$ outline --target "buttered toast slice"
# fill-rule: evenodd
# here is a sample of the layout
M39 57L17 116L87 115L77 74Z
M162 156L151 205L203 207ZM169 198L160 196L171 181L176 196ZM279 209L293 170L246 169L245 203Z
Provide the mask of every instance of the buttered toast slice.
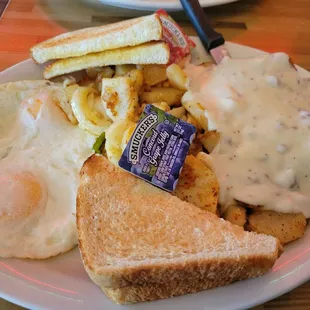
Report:
M224 285L239 280L260 276L271 268L281 252L281 246L278 240L273 237L244 231L243 229L221 219L215 215L182 201L168 193L155 187L115 166L104 157L99 155L93 155L85 162L80 174L81 181L77 197L77 223L79 246L85 269L93 281L102 288L109 297L120 303L130 303L169 297Z
M78 57L74 57L58 60L48 65L45 69L43 74L45 79L49 79L56 76L77 71L88 68L104 66L128 64L166 64L169 62L170 52L168 45L163 42L151 42L135 46L125 47L123 48L94 53Z
M141 17L120 22L102 26L82 29L62 34L33 46L30 50L31 56L36 63L43 63L49 60L80 56L96 52L129 46L133 46L148 42L160 40L162 39L162 28L160 20L156 14L152 14L152 15Z

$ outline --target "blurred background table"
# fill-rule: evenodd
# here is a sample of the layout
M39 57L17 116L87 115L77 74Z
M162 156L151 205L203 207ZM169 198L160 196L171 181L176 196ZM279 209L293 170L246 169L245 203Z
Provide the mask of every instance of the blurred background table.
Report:
M283 51L290 54L295 63L310 70L310 0L242 0L231 4L206 9L214 25L224 36L228 40L271 52ZM0 71L5 69L29 57L28 51L31 46L52 36L71 30L114 22L136 16L145 15L146 12L129 10L103 5L97 0L12 0L0 21ZM303 310L310 309L310 281L300 287L285 295L255 308L255 310L270 309L275 310L286 309ZM183 12L170 13L190 35L195 35L194 29L189 25ZM0 310L23 309L0 299ZM247 296L240 296L241 299Z

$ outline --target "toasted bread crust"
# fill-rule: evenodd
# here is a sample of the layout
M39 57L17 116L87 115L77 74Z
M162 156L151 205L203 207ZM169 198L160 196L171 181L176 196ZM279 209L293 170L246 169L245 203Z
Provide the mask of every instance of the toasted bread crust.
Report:
M271 268L281 252L281 245L277 239L269 236L246 232L241 228L224 221L213 214L200 209L148 184L113 165L102 156L93 155L85 162L80 174L81 182L77 197L77 223L80 251L85 268L92 280L98 285L105 288L107 294L117 296L121 293L127 297L115 297L114 300L124 300L128 302L157 299L227 284L237 280L260 276ZM218 229L217 233L223 242L224 247L217 251L216 240L210 242L213 246L204 250L196 252L190 247L181 256L176 247L170 250L175 252L170 256L162 250L158 256L153 256L148 252L142 257L138 247L136 254L117 249L122 243L115 245L115 250L106 246L101 247L104 242L108 244L109 240L102 239L103 231L108 229L109 223L104 221L94 210L100 211L106 209L109 204L114 203L115 207L115 219L110 219L116 221L123 208L133 207L132 214L144 204L147 204L147 208L159 208L159 204L149 205L153 200L158 200L162 204L166 203L166 211L172 213L172 217L178 217L172 212L180 210L180 221L183 213L199 225L211 225L211 230ZM171 287L163 297L157 296L152 287L169 283ZM193 286L189 286L184 282L184 286L174 290L172 285L186 280L190 283L197 283ZM141 188L149 192L150 198L144 196L140 199L131 195L139 195ZM136 292L127 294L126 287L135 286L127 292ZM146 290L139 288L146 285ZM119 222L120 230L123 223ZM110 189L108 179L112 184ZM138 207L136 198L140 202ZM205 238L201 237L201 244ZM114 289L121 289L114 293ZM130 297L132 293L136 297ZM130 241L135 243L135 239Z
M188 282L201 284L204 282L204 287L211 288L222 286L236 281L260 276L270 270L281 253L281 250L277 250L269 255L262 254L248 255L250 254L231 255L231 257L220 258L216 257L205 259L194 259L186 260L186 258L169 262L163 262L149 265L143 264L133 267L120 267L104 272L100 272L92 266L88 269L85 262L84 265L86 270L93 282L102 287L114 289L119 288L125 288L132 285L142 286L146 284L162 285L171 282L172 279L177 282L182 282L185 278ZM82 258L85 257L81 250Z
M92 53L87 55L58 60L45 67L43 74L45 79L49 79L61 75L85 69L94 67L115 65L132 64L166 64L169 62L170 52L168 45L163 42L151 42L140 45L131 47L126 47L119 49L110 50L96 53Z
M62 34L33 46L30 50L30 55L35 62L40 64L53 59L61 59L71 57L75 57L97 52L129 46L133 46L148 42L155 40L156 41L162 39L162 28L160 20L156 14L151 15L102 26L83 29Z
M232 272L232 274L227 273L227 270L223 270L218 274L214 272L215 276L211 276L210 272L204 272L194 279L185 277L177 280L172 280L162 283L149 283L145 282L141 284L135 284L115 289L111 288L101 287L105 294L116 303L123 304L130 304L140 302L151 301L159 299L163 299L201 291L227 285L235 281L262 276L271 266L270 259L263 257L252 257L243 267L242 262L233 261L225 263L225 269L229 267Z

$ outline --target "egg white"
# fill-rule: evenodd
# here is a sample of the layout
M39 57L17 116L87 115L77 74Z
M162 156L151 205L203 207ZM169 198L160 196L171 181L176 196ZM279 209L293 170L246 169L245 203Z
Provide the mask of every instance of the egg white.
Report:
M77 238L75 220L76 195L79 179L79 171L83 163L92 153L92 147L95 137L70 123L64 113L55 103L53 99L53 93L46 87L34 90L31 95L23 99L10 115L10 122L4 122L5 114L1 114L0 123L5 124L1 129L0 138L0 257L39 258L47 258L69 250L77 244ZM40 102L38 113L34 116L29 108L34 100ZM0 108L6 104L2 100ZM22 96L17 96L18 101Z

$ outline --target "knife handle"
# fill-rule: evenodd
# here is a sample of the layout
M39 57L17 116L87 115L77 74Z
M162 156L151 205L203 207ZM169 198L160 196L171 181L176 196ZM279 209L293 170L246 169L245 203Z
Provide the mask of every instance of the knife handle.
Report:
M225 41L222 35L214 30L210 25L206 16L198 0L180 0L181 3L186 13L197 33L202 43L206 49L208 51L219 46L219 45L223 45Z

